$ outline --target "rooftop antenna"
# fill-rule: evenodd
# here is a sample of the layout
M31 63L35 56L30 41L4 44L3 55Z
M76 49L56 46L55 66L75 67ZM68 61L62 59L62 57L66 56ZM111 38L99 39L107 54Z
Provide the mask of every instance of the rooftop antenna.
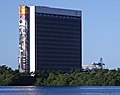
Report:
M22 0L23 5L25 5L25 0Z

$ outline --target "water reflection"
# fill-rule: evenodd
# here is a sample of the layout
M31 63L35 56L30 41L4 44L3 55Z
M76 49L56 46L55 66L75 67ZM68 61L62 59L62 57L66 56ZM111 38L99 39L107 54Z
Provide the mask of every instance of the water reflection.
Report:
M45 87L29 86L0 86L0 95L120 95L120 87L116 86L110 86L112 87L108 86L86 86L70 87Z
M35 86L0 86L0 95L37 95L37 87Z

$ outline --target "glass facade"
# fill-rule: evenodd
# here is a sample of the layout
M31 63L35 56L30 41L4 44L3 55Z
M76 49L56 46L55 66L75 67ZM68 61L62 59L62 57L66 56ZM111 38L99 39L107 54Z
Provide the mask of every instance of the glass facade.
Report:
M46 70L50 69L55 70L68 70L77 69L81 68L82 60L82 42L81 21L81 17L75 16L71 16L54 14L38 13L36 11L35 16L35 69L38 70Z

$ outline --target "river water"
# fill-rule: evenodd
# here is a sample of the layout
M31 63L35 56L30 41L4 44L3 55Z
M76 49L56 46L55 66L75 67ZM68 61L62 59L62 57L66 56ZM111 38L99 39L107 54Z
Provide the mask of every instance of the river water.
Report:
M45 87L29 86L0 86L0 95L120 95L120 87L118 86L84 86L68 87Z

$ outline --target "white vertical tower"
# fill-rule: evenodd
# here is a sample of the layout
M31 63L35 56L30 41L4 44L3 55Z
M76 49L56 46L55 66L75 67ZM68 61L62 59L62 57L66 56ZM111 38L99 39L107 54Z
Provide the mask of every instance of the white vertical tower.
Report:
M35 70L35 6L30 6L30 72L34 72Z

